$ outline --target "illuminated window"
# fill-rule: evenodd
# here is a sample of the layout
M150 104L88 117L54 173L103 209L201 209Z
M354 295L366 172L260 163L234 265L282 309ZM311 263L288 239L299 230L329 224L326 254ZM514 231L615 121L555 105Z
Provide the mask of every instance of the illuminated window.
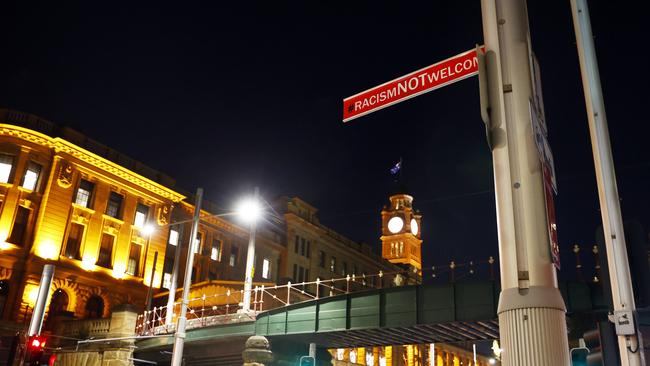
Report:
M262 272L262 278L267 279L271 278L270 277L271 272L270 271L270 263L269 259L265 258L263 259Z
M239 249L238 247L233 245L231 248L231 252L229 260L229 265L231 266L235 266L237 262Z
M221 253L222 243L221 241L217 239L213 239L212 244L210 256L211 259L216 261L220 261L221 259Z
M18 206L11 233L7 241L13 244L20 245L24 245L26 230L29 218L30 210L22 206Z
M138 202L137 206L134 221L134 226L139 227L137 228L142 228L145 226L148 214L149 208L149 207L145 205Z
M29 190L34 190L36 187L41 170L41 166L33 162L29 162L28 166L25 172L23 179L22 187L23 187Z
M121 219L121 209L123 200L123 196L115 192L110 192L109 200L106 211L106 215L114 218Z
M65 256L72 259L81 259L80 250L82 240L84 231L84 226L80 224L75 223L71 223L65 250Z
M194 253L198 253L200 251L202 240L203 234L200 232L198 232L196 237L194 241Z
M346 275L347 275L348 270L347 263L345 262L342 263L341 271L341 275L345 276Z
M336 259L335 257L331 257L330 262L330 271L332 272L336 272Z
M13 164L13 156L5 154L0 154L0 183L8 183L11 175Z
M162 287L168 289L170 289L171 285L171 273L164 273Z
M171 229L170 232L168 243L168 244L173 246L177 246L179 237L179 234L177 230Z
M140 276L140 270L139 272L140 263L141 249L141 245L135 243L131 243L127 265L126 273L135 276Z
M75 200L75 204L85 207L90 207L92 195L94 188L94 184L88 181L82 179L77 190Z
M102 235L98 259L96 264L103 267L108 268L112 268L112 257L114 241L114 236L104 233Z

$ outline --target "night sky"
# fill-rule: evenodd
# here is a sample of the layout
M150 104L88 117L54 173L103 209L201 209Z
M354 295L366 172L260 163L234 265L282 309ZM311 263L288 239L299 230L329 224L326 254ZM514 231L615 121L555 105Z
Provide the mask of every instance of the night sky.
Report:
M205 3L176 2L169 7L157 2L86 2L82 4L52 2L40 8L31 3L3 4L0 22L0 106L32 113L61 124L72 126L93 138L175 178L179 187L193 192L198 185L205 189L207 198L224 207L230 207L257 184L267 200L279 195L299 196L319 208L321 222L356 240L379 246L380 211L393 187L389 169L402 157L404 181L422 213L425 265L497 256L497 243L491 158L478 105L478 80L474 77L345 124L341 122L343 98L470 49L483 41L479 0L435 2L370 2L342 1ZM529 1L532 46L540 61L550 142L555 156L559 193L556 203L563 264L562 276L569 276L574 262L570 247L575 243L592 245L600 219L593 166L569 1ZM647 34L643 13L619 2L591 1L591 11L624 217L638 220L650 230L650 132L647 108L650 103Z

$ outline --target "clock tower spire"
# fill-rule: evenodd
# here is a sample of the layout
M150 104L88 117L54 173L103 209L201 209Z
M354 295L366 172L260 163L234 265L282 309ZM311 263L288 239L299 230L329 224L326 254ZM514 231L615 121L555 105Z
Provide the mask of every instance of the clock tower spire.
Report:
M412 268L419 274L421 274L422 263L421 248L421 216L418 211L412 208L413 197L407 194L399 193L390 196L390 207L384 206L381 212L382 224L382 257L392 263L406 266Z

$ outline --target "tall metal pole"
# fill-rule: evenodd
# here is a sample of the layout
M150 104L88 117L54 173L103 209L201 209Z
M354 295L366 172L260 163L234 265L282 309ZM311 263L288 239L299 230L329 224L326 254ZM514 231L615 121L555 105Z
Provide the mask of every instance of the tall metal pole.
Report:
M248 246L246 263L244 288L243 299L243 306L242 311L246 312L250 311L251 296L253 277L254 266L255 250L256 222L254 218L250 223L249 242ZM254 191L253 199L256 205L258 203L259 189L255 186Z
M35 305L33 311L28 332L28 336L38 335L40 334L43 321L45 305L47 301L53 278L55 267L51 263L44 266Z
M170 283L167 305L166 318L165 325L171 325L173 320L173 315L175 299L176 289L177 289L178 273L180 265L180 257L182 245L180 238L181 233L179 229L177 240L173 266Z
M174 334L174 341L171 366L181 366L183 357L184 342L186 335L186 316L188 304L189 291L191 286L191 281L193 266L193 259L195 250L196 240L198 229L203 192L203 188L197 188L196 197L195 208L189 240L186 264L181 307L176 330Z
M615 173L601 84L590 21L588 6L585 0L571 0L572 12L588 119L599 197L611 287L613 304L615 313L627 311L630 320L635 312L635 304L628 259ZM618 343L622 366L642 365L637 339L639 333L633 328L629 334L618 334Z
M536 365L570 366L564 302L558 289L555 270L550 255L548 226L546 216L542 168L531 130L530 100L533 96L530 65L528 17L525 0L482 0L481 4L486 51L489 106L489 134L493 156L502 291L500 295L498 311L503 366Z
M152 306L153 288L153 283L155 274L158 255L158 251L155 251L154 255L153 264L152 270L150 278L150 282L147 293L146 304L146 311L150 311ZM150 235L149 237L148 241L149 239L150 241Z

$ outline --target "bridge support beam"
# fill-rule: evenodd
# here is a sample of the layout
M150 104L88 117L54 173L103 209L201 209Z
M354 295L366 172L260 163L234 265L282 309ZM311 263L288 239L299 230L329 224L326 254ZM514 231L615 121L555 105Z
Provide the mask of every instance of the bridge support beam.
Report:
M487 98L487 117L488 137L493 154L502 293L499 302L499 318L503 366L526 365L532 366L541 365L568 366L570 362L564 304L557 286L557 277L550 253L542 165L534 142L531 111L534 101L531 66L532 59L526 0L481 0L486 57L486 84L482 84L482 102Z

